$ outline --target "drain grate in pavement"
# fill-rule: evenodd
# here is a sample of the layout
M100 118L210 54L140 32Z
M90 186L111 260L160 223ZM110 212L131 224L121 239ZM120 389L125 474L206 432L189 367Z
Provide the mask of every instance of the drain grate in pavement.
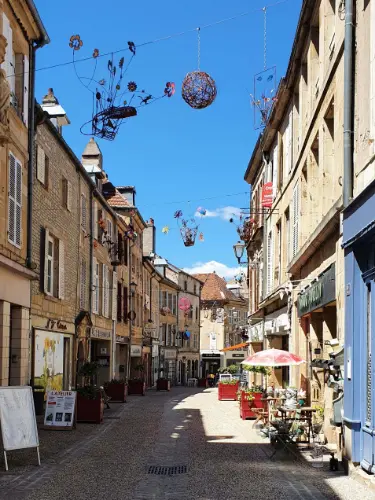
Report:
M118 419L118 420L122 417L118 416L112 416L108 415L110 416L105 416L105 419Z
M182 465L178 466L150 466L149 465L147 474L160 475L169 476L188 473L187 472L187 466L185 465Z

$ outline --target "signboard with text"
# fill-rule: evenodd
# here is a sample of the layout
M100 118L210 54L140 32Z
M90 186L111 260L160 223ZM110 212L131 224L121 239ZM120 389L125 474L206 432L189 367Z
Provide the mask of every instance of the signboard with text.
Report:
M73 428L76 402L76 391L48 391L46 405L44 422L44 426L51 428L64 428L69 429Z
M273 198L273 186L272 182L268 182L267 184L266 182L262 188L261 203L261 204L263 208L272 208Z

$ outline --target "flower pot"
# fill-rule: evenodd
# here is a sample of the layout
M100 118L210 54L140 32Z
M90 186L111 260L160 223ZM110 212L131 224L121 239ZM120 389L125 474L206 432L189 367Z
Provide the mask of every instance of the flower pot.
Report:
M130 380L128 384L128 394L131 395L140 395L145 396L146 387L146 383L142 381L135 381Z
M78 391L77 396L77 422L81 422L94 423L99 424L103 422L104 406L104 402L102 398L99 393L96 399L88 399L82 395Z
M157 391L170 391L170 381L166 379L158 379L157 382Z
M105 391L107 395L111 398L111 402L126 402L126 398L128 393L128 387L126 383L119 383L109 382L109 383L105 385Z
M198 379L198 387L202 387L206 388L208 387L208 383L206 378L202 378Z
M235 401L237 398L237 394L239 383L238 381L236 384L229 384L219 383L218 386L218 398L220 401L223 400L230 400Z
M250 402L248 399L248 395L243 391L241 391L240 400L240 416L243 420L249 418L255 418L259 415L252 409L266 409L266 401L262 401L263 395L262 393L255 393L257 392L250 393L253 398Z

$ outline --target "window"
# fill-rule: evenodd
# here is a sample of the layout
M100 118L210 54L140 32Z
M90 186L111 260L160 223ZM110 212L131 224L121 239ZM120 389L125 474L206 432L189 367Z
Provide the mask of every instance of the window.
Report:
M44 229L44 241L41 242L42 254L44 253L44 273L42 285L42 288L45 294L64 300L65 284L64 247L63 241L56 238L50 233L48 229Z
M67 179L63 177L62 180L62 206L69 211L71 211L72 188L72 185Z
M40 183L47 189L48 189L49 181L49 160L44 151L42 147L38 145L37 148L37 178Z
M297 253L299 245L299 181L296 182L293 192L293 223L292 232L293 230L292 237L292 258L294 258Z
M98 263L96 258L94 256L93 261L93 270L92 297L92 301L93 313L95 314L99 314L99 310L100 286L100 264Z
M22 166L21 164L12 153L9 153L9 172L8 195L8 241L18 248L21 248L21 225L22 203Z
M114 242L113 239L113 226L112 221L111 219L107 219L107 238L109 241Z
M109 272L108 267L104 264L102 264L102 315L106 317L109 317Z
M278 164L278 144L276 143L273 149L272 156L272 176L271 180L273 185L273 197L275 200L275 198L277 194Z
M167 296L168 294L168 304L167 306L171 312L172 314L173 308L173 298L172 294L168 293Z
M194 284L194 293L196 296L197 292L197 286L198 285Z
M188 287L188 283L185 279L184 284L184 290L187 291Z
M126 236L124 236L123 241L123 247L124 265L128 266L128 240Z
M228 314L228 318L229 324L233 324L234 322L233 309L229 309Z
M123 319L126 324L128 320L128 289L129 288L125 287L123 289Z
M117 256L120 263L121 264L125 263L124 262L123 247L123 239L122 235L118 230L117 239L118 242L117 247Z
M173 295L172 304L172 314L175 315L177 314L177 295Z
M87 228L87 209L86 198L84 194L81 194L81 224L82 230L86 232Z
M81 267L80 286L80 306L81 310L86 310L86 282L87 272L86 261L82 259L81 263Z
M197 321L199 318L199 309L200 308L196 307L196 311L195 318Z

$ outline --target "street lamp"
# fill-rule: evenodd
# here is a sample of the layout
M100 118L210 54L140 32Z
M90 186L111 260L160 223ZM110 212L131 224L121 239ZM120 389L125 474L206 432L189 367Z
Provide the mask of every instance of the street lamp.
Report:
M239 264L241 264L241 259L244 253L245 248L245 244L238 241L233 247L234 252Z
M131 282L130 285L130 289L131 295L134 295L136 291L137 285L135 282Z

